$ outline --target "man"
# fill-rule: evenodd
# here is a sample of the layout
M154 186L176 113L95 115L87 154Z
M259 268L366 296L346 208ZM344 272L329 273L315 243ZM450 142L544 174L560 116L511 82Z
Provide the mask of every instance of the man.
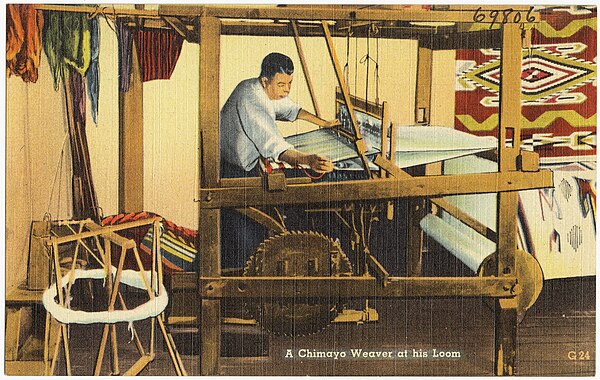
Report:
M333 163L325 157L313 154L307 154L294 149L292 145L286 142L277 127L276 120L291 121L298 119L304 120L325 128L340 124L337 119L329 121L324 120L301 108L288 98L293 79L294 65L290 58L280 53L270 53L262 60L260 77L241 81L234 90L221 110L220 123L221 177L240 177L258 174L257 164L260 157L269 158L295 165L301 164L308 165L316 172L329 172L333 170Z
M220 114L220 133L221 177L242 177L258 175L258 162L261 157L287 162L292 165L309 165L312 170L321 173L333 171L333 163L328 158L313 154L307 154L297 150L283 138L276 125L276 120L291 121L298 119L304 120L325 128L340 124L338 120L326 121L301 108L288 98L293 79L294 65L290 58L280 53L270 53L262 60L260 77L244 80L238 84L223 107ZM226 268L240 268L263 240L267 237L267 231L263 226L230 209L223 209L221 215L222 266Z

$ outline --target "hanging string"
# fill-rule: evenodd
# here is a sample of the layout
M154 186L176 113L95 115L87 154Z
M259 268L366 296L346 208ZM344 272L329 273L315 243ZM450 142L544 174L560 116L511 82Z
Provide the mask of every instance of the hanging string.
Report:
M102 15L106 22L109 28L116 34L116 29L111 25L109 21L109 17L106 15L105 10L109 7L100 7L100 5L96 5L94 11L87 16L88 19L91 19L98 16L98 15ZM113 3L112 8L112 15L115 20L115 22L117 17L116 10Z
M54 190L56 186L57 180L58 178L58 185L59 187L57 205L57 218L60 212L61 195L60 186L62 182L62 171L61 169L63 165L63 160L65 149L66 142L68 138L68 134L66 134L63 141L61 148L60 154L54 178L51 187L51 191L48 202L47 210L46 214L51 215L50 210L51 204L54 194Z
M351 25L349 25L347 34L346 39L346 62L343 69L345 79L346 83L346 89L349 93L350 89L349 78L349 63L350 47Z
M375 70L376 92L375 97L376 95L375 102L377 104L379 104L379 63L378 65L379 59L379 41L380 39L379 28L374 24L373 23L374 33L377 37L376 38L376 51Z
M358 39L359 38L355 37L355 61L354 80L354 94L357 94L357 85L358 79L357 81L358 67Z
M366 46L367 51L366 55L362 58L361 63L366 59L366 70L365 91L365 105L368 105L368 96L369 82L370 60L370 37L371 29L370 24L367 31L367 40L366 38L367 48Z
M366 65L365 95L365 100L368 104L369 94L369 85L370 63L372 60L375 65L374 76L376 82L376 86L375 93L376 91L375 103L379 105L379 63L378 65L379 57L379 28L374 24L370 24L367 34L367 53L360 59L360 63ZM373 59L370 55L370 37L371 33L377 36L376 41L376 59Z
M102 13L107 24L110 29L116 34L117 34L116 29L116 22L117 18L116 14L116 10L113 3L112 7L114 16L113 26L109 21L109 16L108 18L104 12L102 12Z

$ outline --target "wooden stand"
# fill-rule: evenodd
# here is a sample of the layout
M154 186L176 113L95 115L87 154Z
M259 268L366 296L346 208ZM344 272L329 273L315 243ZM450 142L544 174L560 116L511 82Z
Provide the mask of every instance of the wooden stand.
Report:
M60 307L55 310L45 304L53 318L61 320L56 336L56 344L51 343L52 334L46 332L45 351L52 349L52 359L50 367L46 366L45 375L54 375L60 344L62 344L67 375L71 375L71 359L67 329L68 323L100 323L104 325L94 372L95 377L100 374L110 332L111 366L111 375L120 375L116 322L131 321L140 321L148 316L131 316L124 320L81 321L68 317L58 318L60 310L67 312L66 301L69 297L75 278L75 266L80 250L86 249L98 262L102 269L98 269L100 277L104 276L108 301L107 310L109 314L119 309L124 313L128 312L125 301L120 293L119 286L124 275L123 268L127 252L132 253L138 266L137 271L143 285L135 285L146 291L149 299L146 304L154 303L161 295L165 301L162 307L166 306L166 296L162 281L162 258L160 254L160 217L147 219L105 227L101 227L90 220L71 222L60 222L70 228L73 234L66 236L47 238L47 243L52 246L51 255L53 264L54 284ZM149 348L147 352L133 327L132 332L140 357L136 363L124 372L124 375L137 375L155 358L154 343L155 323L158 323L177 375L187 375L180 358L174 346L172 338L165 328L162 312L155 316L150 315L151 326ZM135 242L117 235L117 231L144 225L152 225L154 236L152 247L152 268L148 279ZM76 241L70 270L63 276L59 261L59 245ZM120 248L119 261L113 274L112 255L112 245ZM118 299L121 308L114 308ZM88 243L92 238L95 244ZM65 285L63 278L68 280Z

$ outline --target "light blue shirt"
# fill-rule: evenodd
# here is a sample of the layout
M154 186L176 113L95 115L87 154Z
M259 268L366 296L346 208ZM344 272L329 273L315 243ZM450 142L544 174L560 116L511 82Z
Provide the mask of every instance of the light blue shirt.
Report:
M294 146L286 142L276 125L276 120L295 121L301 108L288 97L282 99L274 100L269 99L258 77L241 81L230 96L220 112L220 147L221 159L231 164L248 171L252 170L261 156L278 160L280 154Z

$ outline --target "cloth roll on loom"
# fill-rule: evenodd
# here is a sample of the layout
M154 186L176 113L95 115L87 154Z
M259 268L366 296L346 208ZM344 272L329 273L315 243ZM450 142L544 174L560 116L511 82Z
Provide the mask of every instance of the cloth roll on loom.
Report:
M480 266L485 259L496 251L496 243L481 235L444 211L440 217L430 214L421 220L420 225L424 232L454 255L474 272L478 273ZM476 194L474 195L460 195L443 197L447 201L457 207L482 223L492 230L496 232L496 194ZM462 174L492 172L497 170L497 164L492 161L471 155L444 161L444 174Z
M424 232L450 252L474 272L477 273L480 266L484 259L493 253L496 247L495 243L481 236L480 239L474 239L459 231L449 223L438 217L432 214L429 214L421 220L420 225Z

